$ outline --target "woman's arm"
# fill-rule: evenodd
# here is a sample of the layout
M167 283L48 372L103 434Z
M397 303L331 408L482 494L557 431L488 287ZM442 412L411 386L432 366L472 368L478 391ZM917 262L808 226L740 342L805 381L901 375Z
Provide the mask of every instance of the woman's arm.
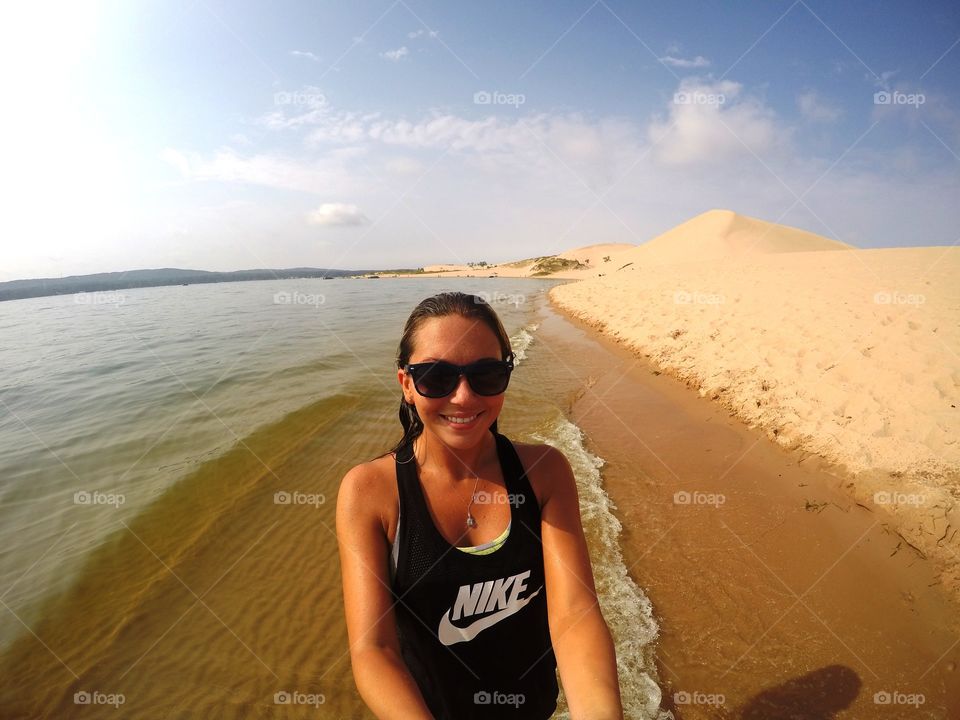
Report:
M550 446L545 446L537 467L539 477L543 477L542 532L549 626L561 681L573 720L622 720L623 716L615 652L612 638L598 603L590 560L581 522L576 482L568 460L562 452Z
M386 539L376 503L378 483L372 468L360 465L351 469L342 480L337 498L336 525L341 567L345 611L353 673L359 693L378 719L399 718L415 720L433 719L416 684L401 657L388 575Z

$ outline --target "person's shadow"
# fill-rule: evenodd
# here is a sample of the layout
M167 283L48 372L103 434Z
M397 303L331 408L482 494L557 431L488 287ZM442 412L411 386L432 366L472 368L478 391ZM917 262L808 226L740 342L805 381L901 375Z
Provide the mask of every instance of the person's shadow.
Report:
M850 706L859 693L862 684L858 675L850 668L840 665L830 665L793 679L775 687L763 691L749 700L735 716L741 720L829 720L835 717L836 713Z

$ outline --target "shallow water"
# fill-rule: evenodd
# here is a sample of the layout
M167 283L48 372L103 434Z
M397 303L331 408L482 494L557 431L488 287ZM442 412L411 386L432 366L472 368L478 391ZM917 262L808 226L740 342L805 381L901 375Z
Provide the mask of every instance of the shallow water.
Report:
M124 717L274 717L277 703L293 697L287 713L327 717L370 717L353 685L347 648L334 524L334 502L339 481L350 466L387 451L400 437L394 355L405 316L422 297L447 289L488 292L520 359L498 427L514 440L547 442L563 448L576 472L601 604L616 640L627 717L654 717L659 700L651 644L657 630L648 600L624 572L617 541L620 527L601 485L602 460L586 451L580 431L567 417L580 382L536 342L544 318L556 319L543 295L551 281L413 279L409 280L300 280L127 290L77 302L73 296L0 303L0 360L5 370L0 396L0 536L6 549L0 556L0 664L4 680L0 708L3 717L115 717L121 698Z

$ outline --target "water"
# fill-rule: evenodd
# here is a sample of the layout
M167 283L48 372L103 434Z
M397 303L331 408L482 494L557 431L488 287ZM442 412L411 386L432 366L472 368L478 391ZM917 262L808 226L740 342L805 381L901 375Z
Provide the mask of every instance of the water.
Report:
M627 717L654 717L657 697L649 646L657 631L647 599L625 574L616 539L619 526L600 483L602 460L589 454L564 412L578 385L537 349L537 328L550 309L544 293L554 282L538 280L415 279L292 280L151 288L0 303L0 548L0 650L5 680L0 706L33 716L109 715L115 707L96 701L124 696L124 714L157 717L210 713L230 717L271 717L276 692L300 692L325 699L312 713L327 717L369 717L352 685L344 624L333 516L338 481L350 466L387 451L400 437L395 354L403 322L419 300L438 291L458 289L491 297L519 360L498 427L517 441L547 442L563 449L576 471L601 603L616 638ZM313 497L313 504L277 505L277 492ZM76 705L76 693L93 693L91 705Z

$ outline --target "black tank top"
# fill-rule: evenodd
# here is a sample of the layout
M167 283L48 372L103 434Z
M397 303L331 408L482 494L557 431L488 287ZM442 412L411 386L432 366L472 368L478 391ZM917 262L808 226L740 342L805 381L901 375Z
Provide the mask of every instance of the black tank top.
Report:
M505 543L496 551L482 556L463 552L449 544L434 524L423 496L410 441L397 452L396 464L401 524L398 563L392 586L394 606L402 656L436 720L465 720L499 718L547 719L555 712L559 688L556 675L556 661L549 635L539 505L512 442L500 433L493 433L511 507L512 526Z

